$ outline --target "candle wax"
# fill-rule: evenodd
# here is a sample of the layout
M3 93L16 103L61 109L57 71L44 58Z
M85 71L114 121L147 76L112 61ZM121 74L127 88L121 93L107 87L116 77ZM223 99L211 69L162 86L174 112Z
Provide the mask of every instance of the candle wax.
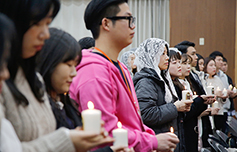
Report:
M101 129L101 111L96 109L89 109L82 111L82 115L83 125L83 129L86 131L94 132L99 134Z
M127 130L126 130L122 128L119 128L115 129L112 131L113 137L115 140L113 144L113 146L123 146L127 147L128 145L128 135Z

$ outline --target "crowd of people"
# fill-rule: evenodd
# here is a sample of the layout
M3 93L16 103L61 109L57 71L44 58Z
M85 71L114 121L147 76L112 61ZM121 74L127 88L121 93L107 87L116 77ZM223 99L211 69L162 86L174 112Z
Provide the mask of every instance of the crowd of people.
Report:
M135 17L133 17L126 0L93 0L87 5L84 16L86 28L91 31L93 37L85 37L78 41L65 31L48 27L60 10L60 0L0 0L0 138L0 152L49 152L53 151L68 152L85 152L89 151L102 152L150 152L154 151L169 152L198 152L203 147L209 148L208 137L215 130L221 130L228 135L228 128L226 124L227 117L235 114L233 99L237 96L232 79L226 73L228 69L228 62L221 52L215 51L205 58L198 54L193 42L183 41L171 48L166 41L158 38L149 38L143 41L138 47L126 52L118 59L120 51L131 44L135 33ZM82 111L88 109L87 105L88 101L93 101L95 108L102 112L100 134L83 130L83 120L81 116ZM117 122L122 122L122 128L128 131L128 146L113 146L114 139L112 131L117 128ZM214 94L207 94L207 86L214 86ZM188 92L185 98L182 96L184 90ZM172 127L174 132L169 131Z

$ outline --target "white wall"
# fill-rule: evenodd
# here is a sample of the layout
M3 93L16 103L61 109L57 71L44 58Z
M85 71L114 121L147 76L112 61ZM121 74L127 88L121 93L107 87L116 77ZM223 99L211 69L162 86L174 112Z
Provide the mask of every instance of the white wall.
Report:
M164 39L169 42L169 4L169 0L129 0L128 3L133 14L136 18L136 22L135 35L133 41L134 42L122 51L123 52L128 50L131 48L138 47L140 43L146 39L151 37L155 37ZM52 21L51 27L57 27L66 31L70 33L77 40L83 37L88 36L92 36L92 34L85 28L84 19L83 20L84 15L84 11L86 7L90 0L61 0L61 8L58 14L53 22Z

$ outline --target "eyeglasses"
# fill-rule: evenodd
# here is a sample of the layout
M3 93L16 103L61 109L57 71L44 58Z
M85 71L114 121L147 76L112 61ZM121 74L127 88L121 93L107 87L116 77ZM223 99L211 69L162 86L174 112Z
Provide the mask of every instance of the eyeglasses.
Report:
M125 19L129 20L129 28L133 28L135 26L135 22L136 18L132 16L115 16L111 17L106 17L107 19L116 20Z

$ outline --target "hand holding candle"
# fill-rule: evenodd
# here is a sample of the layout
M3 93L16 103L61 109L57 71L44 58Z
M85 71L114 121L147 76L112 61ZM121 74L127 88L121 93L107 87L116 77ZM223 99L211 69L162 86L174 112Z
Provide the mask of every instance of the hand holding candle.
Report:
M223 96L227 96L227 92L228 93L225 87L223 90Z
M236 87L234 87L233 90L234 93L236 93L237 91Z
M191 95L188 89L187 91L185 87L185 90L182 91L182 101L190 101L191 99Z
M82 111L82 115L83 125L83 129L86 131L94 132L99 134L101 129L101 111L96 109L94 109L94 105L93 102L89 101L88 104L87 103L89 109Z
M195 91L194 94L192 98L194 99L198 97L198 96Z
M222 96L222 92L218 86L216 89L216 95L218 96Z
M217 101L215 101L212 105L213 108L219 108L219 105Z
M207 91L207 95L213 95L214 97L215 94L214 89L214 85L213 87L210 83L209 87L208 85L206 89Z
M118 128L113 130L112 132L113 136L113 137L115 140L113 146L122 146L127 147L128 145L128 134L127 130L123 129L122 126L121 122L118 122L117 124Z

